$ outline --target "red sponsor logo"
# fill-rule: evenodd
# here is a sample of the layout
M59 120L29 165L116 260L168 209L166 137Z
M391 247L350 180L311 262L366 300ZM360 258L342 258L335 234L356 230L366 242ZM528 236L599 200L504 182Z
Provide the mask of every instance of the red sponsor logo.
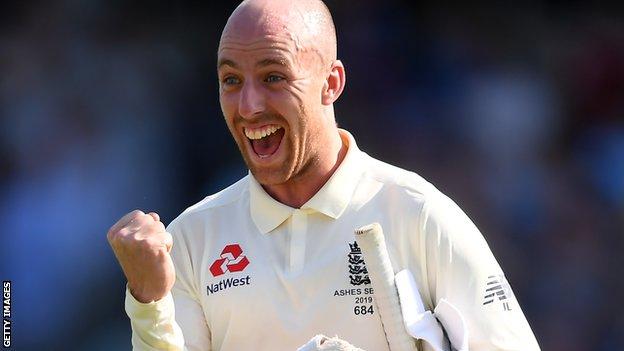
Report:
M246 256L242 255L243 249L237 244L232 244L225 246L221 253L220 258L215 261L210 267L210 271L214 277L220 276L227 272L239 272L244 270L250 263Z

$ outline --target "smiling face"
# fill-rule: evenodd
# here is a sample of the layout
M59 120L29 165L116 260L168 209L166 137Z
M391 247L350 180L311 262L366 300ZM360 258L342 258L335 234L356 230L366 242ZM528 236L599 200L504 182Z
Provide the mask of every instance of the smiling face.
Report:
M326 61L317 48L310 43L309 29L305 32L286 15L293 12L283 8L277 9L260 6L238 7L230 18L223 32L218 52L218 73L220 88L220 104L228 127L239 148L248 167L257 180L264 185L282 184L298 177L326 157L323 152L327 147L327 134L336 128L332 113L330 119L324 110L327 104L323 99L323 92L327 85L326 79L332 63Z

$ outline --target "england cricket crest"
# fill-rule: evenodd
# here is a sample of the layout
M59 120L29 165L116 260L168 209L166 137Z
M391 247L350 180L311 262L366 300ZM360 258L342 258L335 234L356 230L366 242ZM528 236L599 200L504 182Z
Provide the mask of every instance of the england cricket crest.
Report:
M349 243L349 251L347 255L347 264L350 287L334 290L333 296L341 300L344 307L350 309L354 316L358 316L358 318L369 318L375 314L374 299L373 295L374 293L373 289L366 265L364 261L362 252L356 241Z
M354 243L349 243L350 249L348 256L348 261L350 284L357 286L363 285L363 284L367 285L371 284L361 250L356 241L352 242Z

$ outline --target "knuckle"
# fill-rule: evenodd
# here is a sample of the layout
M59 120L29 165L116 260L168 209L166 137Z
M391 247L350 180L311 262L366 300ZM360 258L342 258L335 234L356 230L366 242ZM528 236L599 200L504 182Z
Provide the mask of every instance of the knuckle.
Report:
M145 239L145 235L144 237L140 232L133 232L129 234L124 236L120 239L120 240L124 246L131 248L139 247L139 249L142 245L142 243Z
M162 249L163 247L162 240L155 236L151 236L149 237L144 239L140 241L140 247L143 252L151 256L157 256Z
M137 254L141 252L146 252L149 248L149 242L143 238L131 235L124 238L119 246L123 247L126 252Z
M128 246L132 241L133 243L134 239L132 235L118 235L116 239L116 243L121 246Z
M136 218L131 222L131 226L142 228L148 225L153 222L153 219L148 215L142 215Z
M140 210L136 209L130 212L130 218L134 220L144 215L144 212Z
M118 241L119 241L120 237L123 237L123 229L121 230L113 230L113 228L111 228L107 233L107 240L112 244Z
M160 226L156 223L155 222L151 223L148 223L142 226L139 231L141 234L147 237L152 236L155 234L159 233L161 230Z
M131 228L126 227L119 229L117 236L122 237L126 237L135 232L130 229Z
M151 228L153 232L159 232L157 233L163 232L165 231L165 227L163 223L154 221L154 222L150 224L150 228Z

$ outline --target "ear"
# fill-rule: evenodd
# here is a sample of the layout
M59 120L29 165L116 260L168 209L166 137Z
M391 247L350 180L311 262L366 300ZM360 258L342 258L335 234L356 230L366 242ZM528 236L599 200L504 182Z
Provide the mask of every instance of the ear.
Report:
M343 91L345 86L346 81L345 70L344 66L340 60L335 60L332 64L329 73L324 83L321 99L322 105L331 105L336 101Z

